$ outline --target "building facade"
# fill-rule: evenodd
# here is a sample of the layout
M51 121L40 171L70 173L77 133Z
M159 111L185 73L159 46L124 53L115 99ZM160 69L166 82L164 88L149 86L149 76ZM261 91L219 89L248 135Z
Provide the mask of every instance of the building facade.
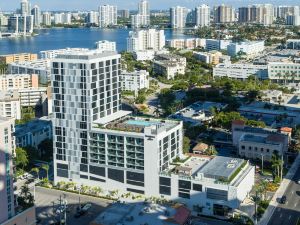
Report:
M15 213L14 197L13 184L13 157L15 149L15 140L13 136L14 130L14 123L15 125L14 119L4 118L6 117L0 117L0 174L1 172L0 181L0 209L1 207L0 222L1 224L7 220L13 217Z
M265 65L242 64L240 64L222 63L217 65L213 68L213 76L216 77L227 77L235 79L239 79L244 80L253 75L257 77L259 79L268 79L268 67Z
M236 56L237 55L242 54L246 55L247 58L252 58L258 55L264 51L265 49L265 45L264 41L254 41L250 42L246 42L232 43L227 46L227 49L228 55L232 56Z
M142 28L149 27L150 25L150 9L149 2L145 0L141 0L138 5L138 14L134 15L131 16L131 24L132 28L138 29L136 28Z
M222 4L222 5L214 7L214 22L217 23L231 23L235 21L235 13L234 9L230 6Z
M9 31L16 34L23 34L25 35L34 33L33 32L33 23L34 19L32 15L24 15L17 14L10 16L8 19L8 31Z
M116 51L116 42L106 41L108 40L102 40L104 41L99 41L95 43L96 45L96 49L98 49L102 51Z
M38 145L43 141L47 139L52 139L52 124L50 119L46 118L41 118L29 122L25 124L17 125L15 127L15 137L16 147L24 147L31 146L37 149L38 149Z
M165 45L165 37L164 30L146 29L148 30L143 30L131 31L129 32L129 36L127 39L127 51L130 52L140 51L151 50L158 51L163 49Z
M195 8L196 20L196 26L199 27L208 27L210 24L210 7L207 5L204 4Z
M269 62L268 65L268 76L270 80L281 83L299 83L300 79L300 63L288 62Z
M9 118L21 119L21 107L18 93L16 92L18 91L0 91L0 116L4 117Z
M177 29L184 28L186 25L187 17L189 10L185 7L178 6L170 8L170 20L171 26L173 29Z
M139 70L141 71L127 72L122 72L120 77L121 83L121 87L122 91L132 91L136 93L137 94L139 90L144 89L149 89L149 72L148 72L144 70Z
M99 7L99 27L103 28L117 25L117 6L107 5L103 5Z
M0 62L4 63L5 64L9 64L14 62L18 62L31 61L37 60L37 54L27 53L19 53L21 54L17 54L1 55L0 58Z
M10 74L6 74L8 75L4 75L0 76L0 89L1 91L12 90L20 89L33 88L38 88L39 85L38 76L33 74L34 75L24 74L14 74L16 75Z

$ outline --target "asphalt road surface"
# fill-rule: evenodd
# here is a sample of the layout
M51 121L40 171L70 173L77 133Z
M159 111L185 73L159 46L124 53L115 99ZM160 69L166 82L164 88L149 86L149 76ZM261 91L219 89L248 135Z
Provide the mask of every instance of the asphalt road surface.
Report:
M269 225L297 225L297 223L300 223L300 186L297 182L300 178L300 169L299 167L293 178L291 182L286 190L284 195L286 195L287 199L286 203L285 204L281 204L279 203L274 212L268 224Z
M68 208L67 213L67 224L73 224L88 225L111 203L103 199L99 199L91 197L80 195L80 201L82 205L87 203L91 203L93 205L90 209L86 214L79 218L74 218L75 212L76 214L76 209L79 205L79 194L68 193L60 191L42 188L40 187L36 187L35 197L36 203L36 216L42 221L38 224L44 225L48 225L51 221L55 220L59 220L60 216L59 214L56 214L56 210L59 206L59 199L61 195L64 200L64 193L67 201ZM61 214L61 218L63 218L65 214Z

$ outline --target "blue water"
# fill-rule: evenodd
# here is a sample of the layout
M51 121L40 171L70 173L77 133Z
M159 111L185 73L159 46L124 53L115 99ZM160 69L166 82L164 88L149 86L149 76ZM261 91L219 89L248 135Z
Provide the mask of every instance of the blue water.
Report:
M151 121L135 120L129 120L125 122L126 124L131 125L142 126L146 127L157 124L160 122Z
M8 54L24 52L38 53L43 50L57 49L62 48L70 47L89 48L93 48L96 41L102 40L106 40L115 41L117 44L117 50L120 51L126 50L127 46L126 39L130 30L128 29L109 29L87 28L77 28L75 29L47 29L39 31L39 35L32 37L25 37L6 39L0 39L0 55L4 54ZM165 30L166 39L177 38L182 38L187 37L180 31Z

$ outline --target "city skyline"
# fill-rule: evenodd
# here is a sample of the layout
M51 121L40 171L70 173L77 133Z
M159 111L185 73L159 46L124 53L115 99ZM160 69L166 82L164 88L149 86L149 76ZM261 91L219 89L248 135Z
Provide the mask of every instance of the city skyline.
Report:
M63 2L59 0L54 0L50 2L39 0L33 0L29 2L31 2L32 6L36 4L40 6L43 11L48 11L63 10L67 11L70 10L96 10L99 5L109 4L112 5L117 5L119 9L126 9L135 10L139 0L123 1L119 0L103 1L99 2L98 0L89 0L88 4L84 1L76 0L72 1L72 5L68 2ZM248 4L269 3L276 5L296 5L294 0L285 0L287 1L279 0L274 0L266 1L262 2L258 0L250 0L246 1L238 0L225 0L221 1L215 0L210 1L196 0L165 0L162 2L158 0L149 0L151 10L157 9L159 10L168 9L171 7L179 5L191 8L198 6L202 4L207 4L211 6L221 4L227 4L232 5L235 7L243 6ZM0 1L0 11L11 11L15 10L19 8L20 0L13 0L8 2Z

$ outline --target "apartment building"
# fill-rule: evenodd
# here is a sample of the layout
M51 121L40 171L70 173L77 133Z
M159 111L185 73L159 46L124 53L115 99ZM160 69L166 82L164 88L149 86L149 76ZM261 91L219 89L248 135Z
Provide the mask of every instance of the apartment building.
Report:
M245 80L246 79L250 76L255 76L259 79L268 79L268 67L265 65L242 64L233 64L226 62L228 63L224 63L218 64L213 68L213 76L216 77L229 77L229 78Z
M103 5L99 7L99 27L103 28L112 26L116 26L117 24L117 6L107 5Z
M166 42L166 46L177 49L194 49L198 47L200 47L205 48L206 44L206 39L196 38L189 38L187 39L175 39L167 40Z
M23 147L30 146L34 147L38 150L38 145L43 141L47 139L52 139L53 132L52 131L52 123L50 119L46 117L42 117L44 118L37 119L24 124L18 125L15 126L15 137L16 147Z
M230 45L232 43L231 40L227 40L211 39L206 39L205 47L207 51L218 50L227 50L228 45Z
M4 117L0 116L0 175L1 173L0 180L0 206L1 210L0 217L0 222L1 224L15 215L14 193L13 188L13 156L15 149L15 140L13 136L14 130L14 123L15 125L14 119Z
M170 8L170 20L171 26L173 29L177 29L184 28L186 25L187 20L187 16L189 12L189 10L185 7L178 6Z
M265 50L265 46L264 41L250 41L246 42L230 43L227 47L227 49L228 55L233 56L242 55L242 54L246 55L247 58L252 58L260 54Z
M164 30L147 29L143 30L131 31L129 32L129 36L127 39L127 51L130 52L140 51L151 50L158 51L163 49L165 45L165 37Z
M241 7L239 8L238 21L242 23L256 23L264 25L271 25L274 21L275 20L274 13L274 9L273 5L269 4L253 4L255 5L250 5L245 7Z
M135 60L140 61L146 61L146 60L150 61L154 59L155 55L156 52L154 50L150 50L149 48L149 50L137 51L133 52L133 56Z
M18 91L0 91L0 116L4 117L9 118L21 119L21 107L18 93L16 92Z
M204 4L195 8L195 12L196 26L199 27L208 27L210 24L210 7L207 5Z
M149 2L145 0L141 0L138 5L138 14L134 15L131 16L131 24L132 28L138 29L137 28L149 27L150 25L150 9Z
M45 104L47 97L47 88L29 88L25 89L19 89L18 92L20 103L21 106L24 107L34 107L38 105L42 105Z
M25 15L15 14L11 16L9 16L8 21L8 31L17 34L23 34L25 35L34 33L33 32L33 27L34 17L31 15Z
M160 54L156 56L154 61L153 62L153 72L158 75L164 76L168 79L172 79L177 75L184 75L187 63L186 65L186 58L181 56L165 54Z
M52 60L52 82L54 102L53 111L54 161L54 182L65 181L72 181L80 185L99 186L106 190L117 190L123 193L130 192L147 196L163 197L172 200L179 200L198 213L225 216L239 205L244 200L254 184L254 167L249 165L247 161L223 157L209 158L191 158L179 166L172 165L173 160L177 157L183 158L182 152L183 126L182 122L166 119L143 118L131 115L131 112L120 110L120 88L119 84L120 68L120 55L113 52L98 52L94 50L80 53L61 55ZM62 91L62 85L65 89L64 95Z
M48 83L50 75L50 61L47 59L38 59L40 60L29 61L19 62L15 62L8 64L8 73L13 74L34 74L38 75L39 81L40 83L45 85Z
M299 83L300 79L300 62L269 62L268 65L268 76L270 80L281 83Z
M52 14L48 12L44 12L42 15L42 24L46 25L47 26L51 26L52 22L51 15Z
M136 95L138 91L145 88L145 89L149 89L149 72L148 72L144 70L140 70L140 71L129 72L123 71L120 76L121 86L122 91L132 91L136 93Z
M208 52L193 52L194 57L198 60L204 62L208 64L211 64L216 65L220 63L220 58L221 58L223 54L221 52L217 51L212 51Z
M95 43L96 47L96 49L104 51L116 51L116 42L106 41L108 40L101 40L103 41L99 41Z
M232 6L230 6L222 4L223 5L215 6L214 9L214 22L217 23L231 23L235 21L235 11Z
M1 55L0 58L0 62L6 64L21 62L29 61L33 61L37 60L37 54L25 53L19 53L21 54L17 54Z
M33 88L38 88L39 85L38 76L34 74L31 75L27 74L9 74L5 75L1 75L0 78L0 89L1 91L12 90L20 89Z

